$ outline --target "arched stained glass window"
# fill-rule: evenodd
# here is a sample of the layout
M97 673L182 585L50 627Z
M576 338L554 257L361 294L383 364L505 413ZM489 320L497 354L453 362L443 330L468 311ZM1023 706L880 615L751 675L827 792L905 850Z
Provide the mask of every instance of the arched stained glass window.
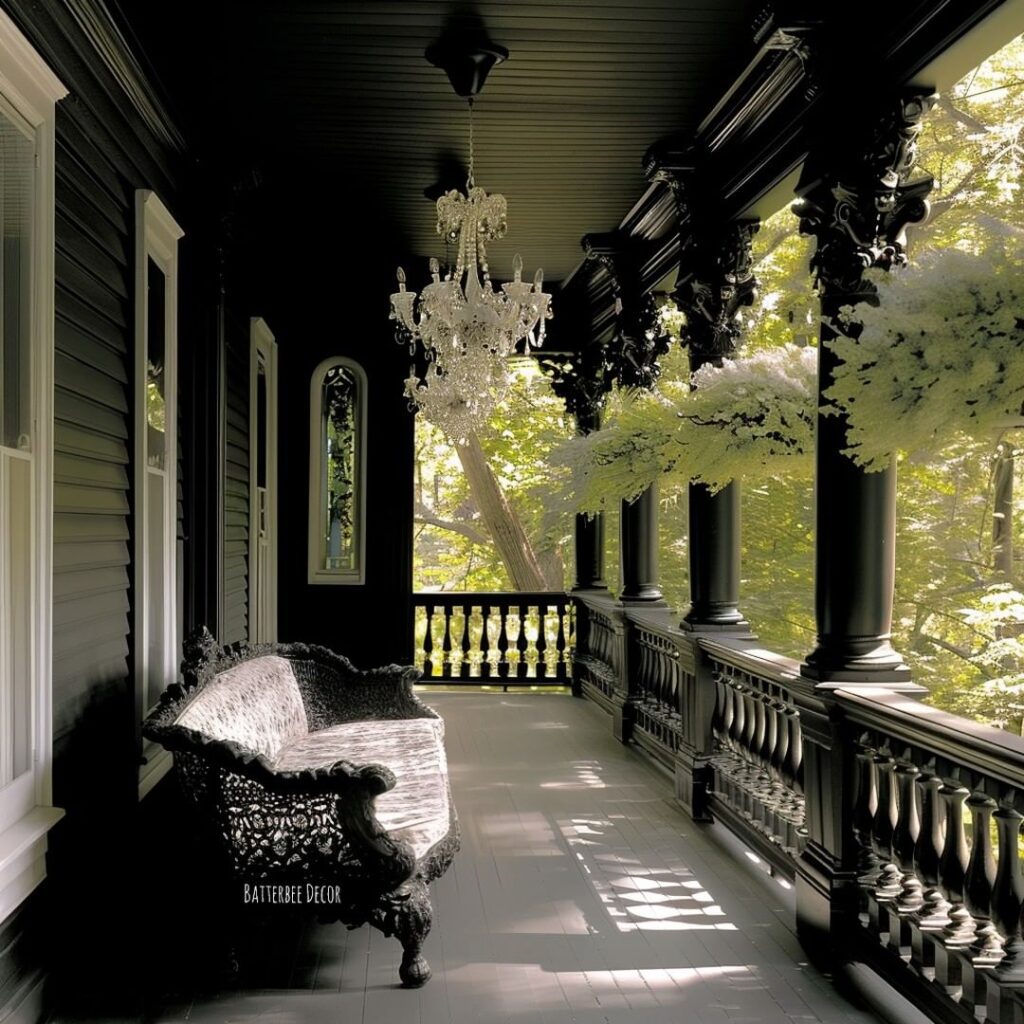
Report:
M319 365L313 375L311 385L309 583L359 584L364 581L365 529L365 469L366 377L360 366L349 359L334 356Z

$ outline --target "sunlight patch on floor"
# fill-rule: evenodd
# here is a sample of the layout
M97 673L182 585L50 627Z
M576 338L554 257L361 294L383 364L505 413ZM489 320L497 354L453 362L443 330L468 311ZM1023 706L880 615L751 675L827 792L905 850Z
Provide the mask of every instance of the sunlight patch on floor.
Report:
M681 931L704 930L735 931L737 926L724 920L724 911L687 868L647 867L634 857L625 857L609 850L609 846L622 847L626 845L613 820L574 818L559 822L560 833L574 853L580 867L598 895L608 915L619 931Z

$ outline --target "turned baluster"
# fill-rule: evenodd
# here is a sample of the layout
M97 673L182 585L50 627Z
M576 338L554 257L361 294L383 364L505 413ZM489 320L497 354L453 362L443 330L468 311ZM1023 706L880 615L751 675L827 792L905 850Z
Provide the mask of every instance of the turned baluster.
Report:
M1021 925L1021 911L1024 906L1024 887L1018 846L1022 816L1014 807L1000 807L993 816L996 826L999 854L992 899L992 920L1003 940L1003 957L994 969L1002 981L1024 982L1024 942Z
M715 671L712 676L715 687L715 706L712 719L712 734L720 747L728 746L728 735L732 722L733 712L730 692L720 671Z
M599 637L598 654L598 658L602 663L607 665L611 663L611 649L610 630L607 621L602 617L599 621L599 628L598 633ZM520 631L522 628L521 609L516 613L520 616L518 620Z
M858 747L855 754L855 789L852 819L852 829L858 844L857 859L858 881L866 886L877 882L880 861L872 849L872 836L878 805L878 797L874 759L876 753L869 748Z
M970 793L966 788L955 783L944 783L938 792L943 804L945 821L945 832L943 849L939 864L940 886L945 897L950 903L949 922L943 930L943 940L946 946L960 948L970 944L974 937L974 929L971 915L965 904L966 874L969 861L969 853L964 826L964 801Z
M499 606L499 631L497 640L498 658L497 668L499 678L503 680L507 679L509 674L509 661L508 656L509 642L507 626L509 614L511 607L508 603L502 602ZM591 618L587 632L591 643L598 632L595 628L596 624Z
M725 780L725 789L730 802L735 802L735 786L733 781L734 771L738 757L739 739L744 727L742 702L734 684L734 679L723 670L718 676L724 697L724 729L722 739L722 745L727 754L722 763L722 776Z
M888 754L880 753L874 757L877 789L877 803L871 835L871 847L882 868L875 883L874 896L879 901L892 902L899 896L901 876L895 862L896 858L894 845L899 812L898 798L895 774L895 761Z
M923 899L919 914L919 927L924 930L940 930L949 924L949 905L939 887L940 873L940 859L943 848L943 831L944 819L939 791L943 782L933 773L927 770L917 780L921 809L920 827L914 850L914 873L923 886Z
M758 748L758 760L767 776L771 778L772 756L777 740L777 722L770 695L766 693L762 693L759 698L761 709L762 724L759 731L760 741Z
M481 629L478 650L480 659L479 666L479 676L482 681L491 678L491 666L490 662L491 652L489 632L489 622L492 609L488 603L482 603L480 607L481 621Z
M641 632L636 646L639 653L639 664L635 671L631 673L630 689L639 699L644 700L649 699L654 685L650 647L644 641L644 636Z
M447 604L443 609L444 613L444 629L442 643L442 677L450 680L452 672L452 661L451 657L452 647L451 625L453 608Z
M470 632L472 609L472 605L464 603L460 606L462 618L460 634L458 638L458 646L460 653L460 658L458 678L469 680L471 663L470 654L471 647Z
M539 679L547 679L548 669L546 654L548 645L547 634L547 626L548 606L544 603L539 603L537 607L538 621L538 632L536 646L537 656L535 676Z
M521 604L517 608L518 618L518 633L516 639L516 649L518 653L518 659L516 669L516 678L521 679L527 678L528 665L527 652L529 648L527 633L528 606Z
M768 705L773 725L773 742L769 759L769 769L772 779L779 784L783 784L783 768L788 751L789 743L788 727L785 718L786 705L780 698L772 698Z
M799 711L794 708L787 710L787 718L790 728L790 757L794 766L792 787L795 794L802 797L804 792L803 785L804 774L803 766L802 724L801 726Z
M917 913L923 905L922 886L914 871L914 852L920 830L920 815L916 782L920 770L910 763L898 763L896 769L898 800L898 814L893 843L896 862L903 874L900 893L897 903L897 910L901 913Z
M663 717L671 708L671 679L669 659L664 647L652 639L652 656L656 664L657 694L659 710Z
M667 710L669 703L669 693L670 685L667 660L664 650L657 643L655 638L651 638L651 656L654 666L656 688L655 693L658 709L662 713Z
M428 679L433 675L434 664L432 659L433 647L433 619L435 608L433 604L425 605L426 622L424 640L424 677Z
M748 762L753 762L754 738L758 730L757 701L754 692L746 685L737 685L744 711L744 726L742 735L740 739L740 748L741 756Z
M746 739L746 755L756 767L760 769L764 767L761 757L761 749L765 739L765 706L762 694L752 686L748 691L754 718L754 728Z
M775 715L771 707L771 697L766 692L759 695L758 703L761 707L761 741L758 747L758 761L762 767L759 775L758 794L764 806L762 814L766 825L774 831L775 825L775 812L778 808L778 798L775 792L771 772L771 757L777 735Z
M566 639L565 620L566 610L564 604L559 603L556 607L557 621L556 650L557 654L556 669L556 677L561 680L567 679L566 654L567 643Z
M970 946L970 952L976 964L994 964L1002 954L1002 948L992 917L992 905L996 868L991 832L991 820L996 807L995 801L983 793L975 792L965 801L972 817L971 836L971 850L965 877L965 903L975 923L975 937Z
M789 705L785 705L782 712L781 732L784 746L780 770L782 780L789 791L795 793L799 752L797 713L795 708Z
M749 728L753 728L752 715L746 699L744 689L738 681L736 676L730 673L728 678L732 696L734 709L733 726L731 732L731 741L730 746L733 752L733 758L730 767L730 773L733 778L738 779L742 773L746 771L748 763L745 756L745 745L744 738Z
M670 715L675 729L681 734L682 730L684 693L683 686L683 673L682 666L678 659L679 655L677 650L673 646L667 653L670 660L672 702Z

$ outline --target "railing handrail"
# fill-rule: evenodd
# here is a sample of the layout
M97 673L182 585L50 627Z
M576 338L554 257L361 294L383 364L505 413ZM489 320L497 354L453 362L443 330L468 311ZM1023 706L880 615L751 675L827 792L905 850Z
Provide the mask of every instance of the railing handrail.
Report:
M876 730L882 735L916 747L924 748L956 766L1017 788L1024 788L1024 738L934 707L904 693L877 686L834 690L834 697L842 702L848 721L855 726Z
M569 597L564 591L544 591L530 592L508 591L495 592L475 591L440 591L438 592L414 592L412 596L415 605L432 604L437 607L454 606L469 604L479 605L482 601L496 605L504 603L514 605L543 603L554 604L568 601Z
M792 688L801 688L801 683L813 688L813 682L800 675L800 663L794 659L778 654L765 648L756 640L736 638L713 638L702 635L698 640L699 645L710 657L773 682Z

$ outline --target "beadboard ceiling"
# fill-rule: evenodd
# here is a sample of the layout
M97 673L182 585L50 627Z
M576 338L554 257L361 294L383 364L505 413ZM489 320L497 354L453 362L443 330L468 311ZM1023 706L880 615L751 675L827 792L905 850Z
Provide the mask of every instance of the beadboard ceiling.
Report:
M694 127L753 52L751 23L759 5L748 0L502 0L457 7L447 0L377 0L368 4L335 0L211 0L204 8L224 15L215 66L230 112L228 128L255 150L284 154L300 168L307 160L338 167L365 202L386 214L414 254L442 254L431 201L423 193L442 180L449 188L465 179L467 104L455 96L443 71L427 63L422 53L448 23L479 19L492 40L510 50L510 60L494 69L475 109L476 183L509 198L509 235L489 250L494 276L509 277L513 253L520 252L529 271L542 264L549 280L561 280L580 262L582 234L613 229L645 189L640 162L647 145L667 133Z

